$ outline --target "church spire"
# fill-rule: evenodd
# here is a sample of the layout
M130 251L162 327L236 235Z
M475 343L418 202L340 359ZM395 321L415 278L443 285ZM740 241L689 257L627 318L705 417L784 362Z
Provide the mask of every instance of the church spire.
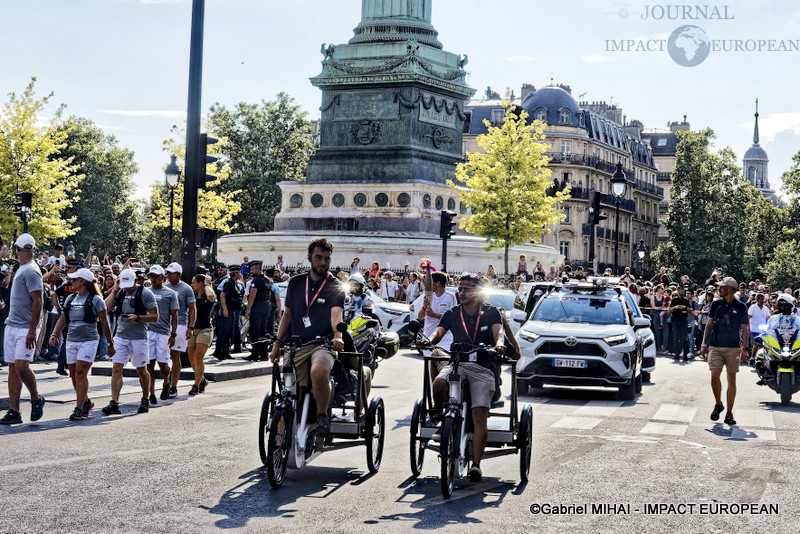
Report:
M753 141L755 146L759 146L759 140L758 119L759 115L758 110L758 99L756 99L755 125L754 130L754 134Z

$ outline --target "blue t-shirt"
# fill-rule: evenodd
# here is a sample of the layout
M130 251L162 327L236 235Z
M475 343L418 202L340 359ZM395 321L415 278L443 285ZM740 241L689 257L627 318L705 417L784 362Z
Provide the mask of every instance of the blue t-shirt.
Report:
M729 303L723 298L714 301L711 305L709 315L713 322L712 332L708 343L710 347L734 348L741 346L741 331L742 325L749 325L749 320L746 305L735 298Z

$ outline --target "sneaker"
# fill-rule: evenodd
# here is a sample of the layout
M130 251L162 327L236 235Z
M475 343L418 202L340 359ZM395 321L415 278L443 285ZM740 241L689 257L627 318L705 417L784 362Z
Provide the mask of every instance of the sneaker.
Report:
M767 385L767 382L763 379L761 379L756 382L756 385L763 386Z
M732 412L728 411L725 417L724 422L729 425L734 425L737 423L736 422L733 416Z
M104 415L121 414L118 403L112 399L108 405L101 410Z
M83 410L81 407L76 407L71 415L70 414L69 420L74 421L78 421L84 419Z
M200 393L199 388L197 385L193 385L190 390L189 395L192 396L198 395Z
M0 424L5 425L17 424L21 424L22 422L21 414L13 410L9 409L5 415L0 420Z
M199 393L204 393L205 390L208 384L208 380L204 377L201 381L198 387Z
M171 385L170 382L165 382L162 388L162 391L160 395L160 399L162 400L166 400L169 398L170 388Z
M158 401L158 398L154 395L156 394L151 393L149 400L151 406L153 405L157 405Z
M717 421L719 418L720 413L724 410L724 406L720 404L719 405L715 405L715 406L709 418L713 421Z
M175 387L170 387L168 393L169 398L172 399L177 398L178 394L177 388Z
M87 418L94 407L95 406L93 402L89 399L87 399L87 401L83 403L82 408L81 406L82 413L84 418Z
M329 423L327 415L323 414L318 414L316 424L316 434L319 436L326 436L330 433L329 427Z
M69 374L66 370L60 369L59 369L56 371L58 375L65 376L69 376Z
M481 481L482 477L482 472L479 466L475 464L473 464L468 473L469 480L474 483Z
M39 401L31 401L32 408L31 413L31 421L37 421L42 418L43 414L43 409L45 402L45 398L41 395L39 395Z
M142 398L141 401L140 406L137 411L137 413L148 413L149 411L149 399L145 398Z

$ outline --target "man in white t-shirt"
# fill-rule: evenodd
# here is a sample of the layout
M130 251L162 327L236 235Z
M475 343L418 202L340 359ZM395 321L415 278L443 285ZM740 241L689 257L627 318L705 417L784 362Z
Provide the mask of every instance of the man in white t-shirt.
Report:
M755 357L755 352L758 348L754 343L754 338L762 333L759 329L760 324L765 326L768 324L771 314L769 307L765 303L765 295L760 293L756 296L756 302L749 307L748 312L750 327L751 337L749 341L751 348L751 358Z
M399 286L393 279L394 274L390 271L386 271L380 286L380 296L386 300L393 302L399 300Z
M447 282L447 276L443 273L439 272L435 272L431 274L432 284L432 294L431 304L429 308L423 305L418 315L418 319L424 319L424 327L423 332L425 336L429 338L436 330L443 315L457 304L456 297L452 294L445 291L445 287ZM444 361L436 361L429 367L429 371L431 378L431 383L448 362ZM437 346L445 350L449 350L452 342L452 333L449 330L437 344ZM435 356L445 357L444 353L438 352L434 349L433 354Z
M59 268L62 269L66 266L66 259L63 254L63 245L57 244L54 248L54 253L48 260L47 266L51 266L58 263Z

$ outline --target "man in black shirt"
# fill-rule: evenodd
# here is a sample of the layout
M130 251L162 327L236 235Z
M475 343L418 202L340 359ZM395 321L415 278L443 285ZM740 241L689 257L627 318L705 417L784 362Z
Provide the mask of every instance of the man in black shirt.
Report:
M684 361L688 361L689 350L688 329L688 315L690 307L690 301L684 297L684 289L679 286L676 289L673 297L670 302L669 313L672 318L672 323L670 331L671 335L671 351L675 360L679 360L682 351Z
M244 293L244 287L241 281L241 269L239 265L233 264L228 267L229 276L223 285L219 298L220 302L219 333L217 337L217 347L214 354L219 360L232 359L230 348L235 331L239 329L239 321Z
M315 338L333 335L333 349L338 352L344 349L342 333L337 331L336 327L342 320L344 301L344 294L337 279L329 274L329 270L333 245L326 238L317 238L308 246L308 258L311 264L310 273L295 276L289 280L285 302L285 309L279 325L277 337L284 340L289 336L299 336L303 343ZM327 414L330 391L329 377L336 355L320 345L313 344L300 348L295 355L295 363L298 383L302 387L307 387L310 379L318 412L316 426L317 436L326 436L329 432L329 423ZM273 363L277 363L280 356L280 344L275 342L270 356Z
M494 345L499 355L505 353L502 319L497 308L482 304L478 279L470 276L461 276L458 288L461 304L445 312L436 330L430 338L431 344L436 344L449 330L453 335L453 344L461 343L473 346L484 345ZM473 436L473 464L469 471L470 480L477 483L482 477L480 463L485 449L488 436L487 421L495 386L494 371L497 365L496 357L483 351L470 356L469 361L462 361L459 365L459 374L469 382L474 427ZM433 382L433 394L435 406L439 411L448 398L448 387L447 378L451 372L451 366L447 365L439 374Z
M251 282L248 300L248 306L244 317L250 320L249 336L251 344L267 335L271 335L273 331L268 329L267 323L270 310L270 303L275 297L272 290L272 281L267 279L262 272L262 260L253 260L249 264L253 278ZM266 359L265 350L262 345L254 345L251 355L244 359L255 361L262 359Z

